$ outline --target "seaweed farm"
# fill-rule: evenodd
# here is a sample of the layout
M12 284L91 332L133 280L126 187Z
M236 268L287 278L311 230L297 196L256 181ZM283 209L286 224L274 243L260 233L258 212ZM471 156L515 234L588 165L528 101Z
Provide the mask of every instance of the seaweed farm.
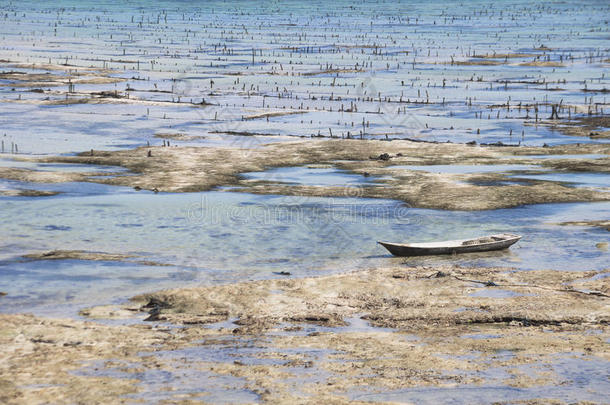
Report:
M608 393L610 265L610 4L605 1L443 1L433 4L409 1L171 1L0 1L0 378L0 403L453 403L606 403ZM481 241L508 233L522 238L508 249L440 255L393 257L377 240L401 244Z

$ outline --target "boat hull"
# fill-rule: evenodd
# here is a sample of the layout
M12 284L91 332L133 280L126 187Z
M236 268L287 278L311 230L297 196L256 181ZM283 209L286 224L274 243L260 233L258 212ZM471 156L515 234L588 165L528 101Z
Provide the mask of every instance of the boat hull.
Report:
M486 243L465 245L441 246L412 246L408 244L400 244L385 242L377 242L388 250L393 256L414 256L437 255L446 255L467 253L493 251L506 249L518 241L522 236L512 235L505 239Z

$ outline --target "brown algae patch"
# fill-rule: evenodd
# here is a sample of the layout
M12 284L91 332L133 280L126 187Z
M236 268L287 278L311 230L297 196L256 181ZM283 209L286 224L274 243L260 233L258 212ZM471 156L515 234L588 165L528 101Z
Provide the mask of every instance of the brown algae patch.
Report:
M210 287L171 290L138 296L133 299L158 319L178 323L189 323L202 317L226 319L237 318L236 325L250 325L249 321L260 322L267 328L283 322L309 322L325 326L344 326L343 318L361 313L376 326L389 327L411 332L419 332L438 326L449 326L516 322L531 325L588 324L592 314L599 314L595 324L606 324L610 319L610 315L605 312L608 297L597 298L570 288L568 284L585 276L591 277L597 272L517 271L501 268L405 268L398 267L371 270L318 278L270 280ZM512 292L500 300L494 294L492 289ZM491 289L489 295L470 295ZM244 332L237 328L234 333Z
M32 197L44 197L58 195L60 192L26 189L4 189L0 191L0 195L9 196Z
M447 64L463 66L495 66L508 64L508 59L520 59L536 57L536 54L522 53L494 53L490 54L478 54L472 55L472 59L464 61L455 61L447 62ZM533 61L535 62L524 62L519 64L519 66L552 66L547 62Z
M188 106L199 109L208 105L204 100L198 103L190 102L171 101L153 100L142 99L132 94L134 90L128 86L125 91L112 90L90 91L79 91L81 85L107 85L127 82L126 78L111 75L121 73L117 70L88 68L65 65L39 64L12 64L13 68L33 69L47 71L43 73L32 73L12 70L0 72L0 80L7 81L0 86L11 87L15 90L21 88L30 88L31 92L41 93L45 98L22 98L20 93L17 98L3 98L0 102L39 105L109 104L131 104L151 106ZM68 90L50 89L68 85Z
M0 315L0 322L2 326L0 352L0 402L7 403L73 402L77 399L87 402L98 402L103 395L114 396L134 392L133 381L113 381L109 378L88 378L75 376L69 372L80 368L83 361L113 356L127 357L125 337L117 327L111 329L69 321L44 320L26 315ZM139 335L143 342L147 340L143 333ZM131 356L136 355L132 348Z
M423 165L448 164L491 164L516 163L509 159L516 154L595 153L608 153L608 145L565 145L551 148L533 147L487 147L458 144L435 144L397 140L392 142L373 140L309 140L265 145L254 149L201 147L182 147L178 148L148 147L108 152L97 151L83 153L78 156L57 156L35 160L39 162L70 163L121 166L130 170L134 175L126 176L118 175L111 178L88 178L83 180L169 192L187 192L206 191L220 186L235 185L246 192L294 195L329 196L356 196L402 200L414 207L461 210L479 210L511 207L526 204L561 202L606 201L610 199L610 194L583 188L567 187L558 182L546 181L535 181L508 186L481 186L467 182L473 175L442 174L393 168L392 166L415 164ZM268 168L302 166L311 164L328 164L357 174L383 177L379 186L359 187L355 190L344 187L311 187L270 182L252 182L239 177L241 173L264 171ZM600 160L596 167L591 170L607 171L607 160ZM505 174L496 173L496 181L506 180ZM0 177L8 177L0 171ZM385 154L388 158L378 159Z
M24 99L18 98L4 99L0 99L0 102L15 103L37 105L65 105L88 104L127 104L149 106L187 106L193 108L205 108L208 104L204 103L188 102L160 101L153 101L139 98L123 93L106 92L72 93L57 92L47 94L57 96L54 98L47 97L44 99Z
M98 261L126 262L149 266L171 266L168 264L147 260L130 260L140 257L132 254L125 254L101 252L95 252L79 250L52 250L54 251L39 252L22 255L24 259L35 261L50 260L75 260Z
M74 72L67 75L54 74L49 72L45 73L29 73L12 71L10 72L4 72L0 73L0 80L5 80L9 83L0 84L0 86L11 87L51 87L81 84L112 84L125 81L125 79L116 77L110 77L106 74L102 73L90 72L80 73Z
M300 111L296 110L298 111L275 111L258 113L245 116L241 119L246 120L252 120L264 118L276 117L289 115L300 114L304 114L308 111Z
M451 62L450 64L454 65L467 66L495 66L504 64L505 62L495 60L483 59L471 59L473 60L463 61L459 61Z
M502 173L489 174L459 174L437 173L404 169L395 169L390 166L381 168L354 169L353 172L382 178L381 185L368 185L359 187L301 186L287 185L269 182L239 182L246 187L237 189L237 191L266 194L318 196L380 198L401 200L407 202L411 207L453 210L478 210L504 208L528 204L576 201L608 200L608 196L601 192L579 188L567 187L557 182L513 179ZM341 167L353 167L357 165L349 163L337 165Z
M365 71L362 69L339 68L338 68L334 69L327 69L318 71L306 72L305 72L300 75L305 76L309 76L326 75L330 74L347 73L360 73Z
M84 173L60 171L47 171L31 170L18 168L0 167L0 177L5 179L31 183L53 183L76 182L86 181L88 177L93 175L96 173Z
M606 173L610 173L610 157L605 158L593 159L550 159L540 163L541 166L551 168L558 171L575 172L585 172Z
M32 260L63 260L70 259L95 261L124 261L135 256L130 255L106 253L102 252L92 252L77 250L55 250L46 252L34 253L23 255L24 258Z
M608 231L610 231L610 220L600 220L598 221L571 221L559 223L559 225L568 226L585 226L599 228L604 229Z
M502 59L523 58L531 58L536 56L535 54L527 53L495 53L489 54L480 54L474 55L472 56L476 58L495 59Z
M520 63L519 66L526 66L545 67L565 67L565 64L559 62L549 61L536 60L534 61Z

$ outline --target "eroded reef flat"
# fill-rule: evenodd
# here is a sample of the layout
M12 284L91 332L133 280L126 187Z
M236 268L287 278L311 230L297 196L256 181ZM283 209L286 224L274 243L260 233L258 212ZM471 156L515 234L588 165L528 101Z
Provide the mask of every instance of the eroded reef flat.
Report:
M484 146L447 143L426 143L403 140L386 141L374 140L330 140L309 139L292 142L274 143L251 149L224 147L142 147L128 150L84 152L77 156L54 156L37 159L38 162L121 166L130 170L129 175L122 175L98 177L79 173L46 173L20 169L0 168L0 177L23 181L90 181L167 192L192 192L205 191L224 186L236 186L237 190L255 193L318 196L354 196L402 200L413 207L455 210L476 210L505 208L528 204L563 202L608 201L610 197L609 193L584 187L572 187L557 181L526 180L517 182L509 178L510 172L460 174L456 173L436 173L404 168L409 165L502 165L506 164L539 165L540 171L555 172L585 171L607 173L610 169L610 158L591 159L583 158L560 159L562 154L610 154L610 146L602 144L563 145L550 147ZM361 175L379 177L377 184L357 187L356 191L349 187L290 185L274 179L267 181L252 181L244 179L240 174L278 167L304 166L310 164L326 164ZM559 155L552 159L528 159L528 155ZM537 174L537 166L531 169Z
M120 402L143 390L161 392L168 401L205 402L207 393L199 388L184 393L180 387L189 382L184 370L195 369L206 375L235 378L261 402L279 403L351 402L361 393L401 391L414 387L447 387L457 383L474 387L499 383L522 389L561 384L571 386L550 366L558 361L593 364L610 360L608 302L610 290L607 279L599 276L608 272L516 271L506 268L420 267L390 266L344 274L300 279L287 278L204 287L167 290L138 296L126 305L97 307L82 311L82 315L96 317L97 323L75 320L49 320L26 315L1 315L0 397L4 403L32 403L42 400L68 404L81 399L93 404L102 401ZM146 316L148 321L115 326L98 322L130 318ZM166 380L148 381L161 371ZM500 377L493 377L491 370L503 370ZM543 400L533 395L530 400Z

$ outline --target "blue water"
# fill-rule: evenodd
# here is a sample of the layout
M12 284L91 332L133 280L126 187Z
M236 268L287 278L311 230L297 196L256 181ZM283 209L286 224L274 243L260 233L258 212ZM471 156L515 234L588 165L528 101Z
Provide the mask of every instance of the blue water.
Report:
M203 3L164 1L97 2L65 0L48 4L29 0L1 3L0 23L0 72L47 73L74 79L74 92L66 95L68 85L25 84L9 77L0 81L0 136L5 148L0 165L50 171L63 170L114 172L116 168L25 163L11 160L9 145L18 144L20 154L69 154L96 149L111 150L163 143L155 134L180 132L197 138L186 141L172 141L172 145L259 148L270 142L317 135L340 137L388 138L540 144L603 142L565 135L543 126L531 125L534 113L517 106L538 103L540 119L550 116L549 102L575 106L584 114L584 104L608 109L603 93L588 90L610 86L605 70L608 3L599 1L550 3L517 0L429 3L406 1L369 3L288 1L284 3L211 1ZM487 233L509 231L524 234L524 239L508 251L456 259L461 263L514 266L521 268L593 269L605 267L607 254L594 246L608 239L605 231L594 228L557 226L558 221L608 219L608 204L554 204L474 213L411 209L395 201L259 196L231 193L160 194L86 183L32 184L2 180L0 189L34 189L60 192L52 198L0 197L0 270L12 276L0 278L0 290L10 294L0 302L4 310L62 307L75 308L88 298L99 303L131 296L133 292L183 283L207 283L269 277L278 269L305 275L405 260L389 258L375 240L422 241L476 236ZM30 251L77 249L135 254L171 266L145 266L135 263L23 262L18 258ZM311 185L375 184L376 180L331 169L286 168L244 175L248 178ZM112 91L125 95L129 87L131 103L47 105L43 102L85 97L92 91ZM474 60L476 55L514 52L527 54L494 66L458 65L450 62ZM560 175L555 179L599 187L607 182L605 174ZM107 68L126 82L103 84L79 83ZM499 168L454 166L421 168L466 173ZM565 64L555 68L522 65L537 58ZM265 118L245 118L267 113L299 112ZM448 258L406 260L444 263ZM531 168L527 166L506 166L506 170ZM204 100L212 105L192 106ZM43 64L62 65L52 70ZM510 108L497 106L510 101Z
M568 185L573 186L581 186L590 187L598 189L606 189L602 191L610 191L610 174L604 173L560 172L562 173L525 174L517 174L510 176L514 178L524 178L537 180L554 181L563 182Z
M298 277L394 263L457 263L465 265L502 265L525 269L592 270L607 267L608 253L594 246L600 242L609 242L610 238L605 230L587 227L559 226L558 222L603 219L610 216L610 203L550 204L477 212L457 212L409 208L401 202L374 199L261 196L228 192L212 192L183 194L138 192L131 189L81 183L50 185L42 188L66 192L52 197L0 197L0 208L4 214L0 220L0 290L9 293L0 302L3 311L31 310L47 313L68 313L87 303L120 300L139 292L173 286L236 281L274 277L274 271L288 271ZM522 241L507 251L449 257L393 258L375 241L385 240L410 242L466 238L498 232L512 232L524 235ZM19 258L25 253L68 249L133 254L139 256L125 263L67 260L31 262ZM136 264L142 260L154 261L168 266L155 266Z
M162 144L154 133L179 131L202 139L171 142L178 145L228 145L248 147L293 136L352 136L381 139L406 137L440 141L518 143L532 145L607 141L565 135L543 126L531 125L535 114L517 106L540 103L539 115L542 120L550 117L549 103L579 106L579 114L587 114L586 104L610 110L604 93L584 90L610 88L610 83L603 60L607 59L607 1L546 3L541 1L505 0L490 5L483 1L428 3L409 0L354 4L348 0L303 2L223 1L192 2L156 1L99 2L66 0L43 4L28 0L19 2L3 2L0 30L4 45L0 49L0 71L47 72L42 64L69 64L68 68L115 69L112 75L128 81L114 84L75 84L73 99L91 91L130 91L130 97L143 99L153 104L109 104L37 105L40 100L63 100L68 86L34 85L47 93L34 93L11 79L0 80L0 101L25 101L21 103L2 102L0 120L5 141L18 143L21 153L71 153L95 149L129 148L147 143ZM458 65L450 61L478 60L473 55L516 53L527 54L494 66ZM261 113L293 110L301 113L247 120L241 118ZM523 66L536 58L565 64L561 67ZM226 131L264 134L262 138L228 136ZM194 108L184 102L200 102L204 99L213 105ZM328 69L347 69L347 72L323 73ZM509 101L511 108L491 107ZM67 71L51 71L58 75L67 75ZM14 63L38 63L35 67Z
M357 174L353 174L334 168L320 168L298 167L286 167L272 169L261 172L254 172L244 173L240 176L248 180L252 180L274 182L285 183L293 185L318 186L333 186L360 185L364 186L369 185L380 185L375 181L376 177L367 177Z

